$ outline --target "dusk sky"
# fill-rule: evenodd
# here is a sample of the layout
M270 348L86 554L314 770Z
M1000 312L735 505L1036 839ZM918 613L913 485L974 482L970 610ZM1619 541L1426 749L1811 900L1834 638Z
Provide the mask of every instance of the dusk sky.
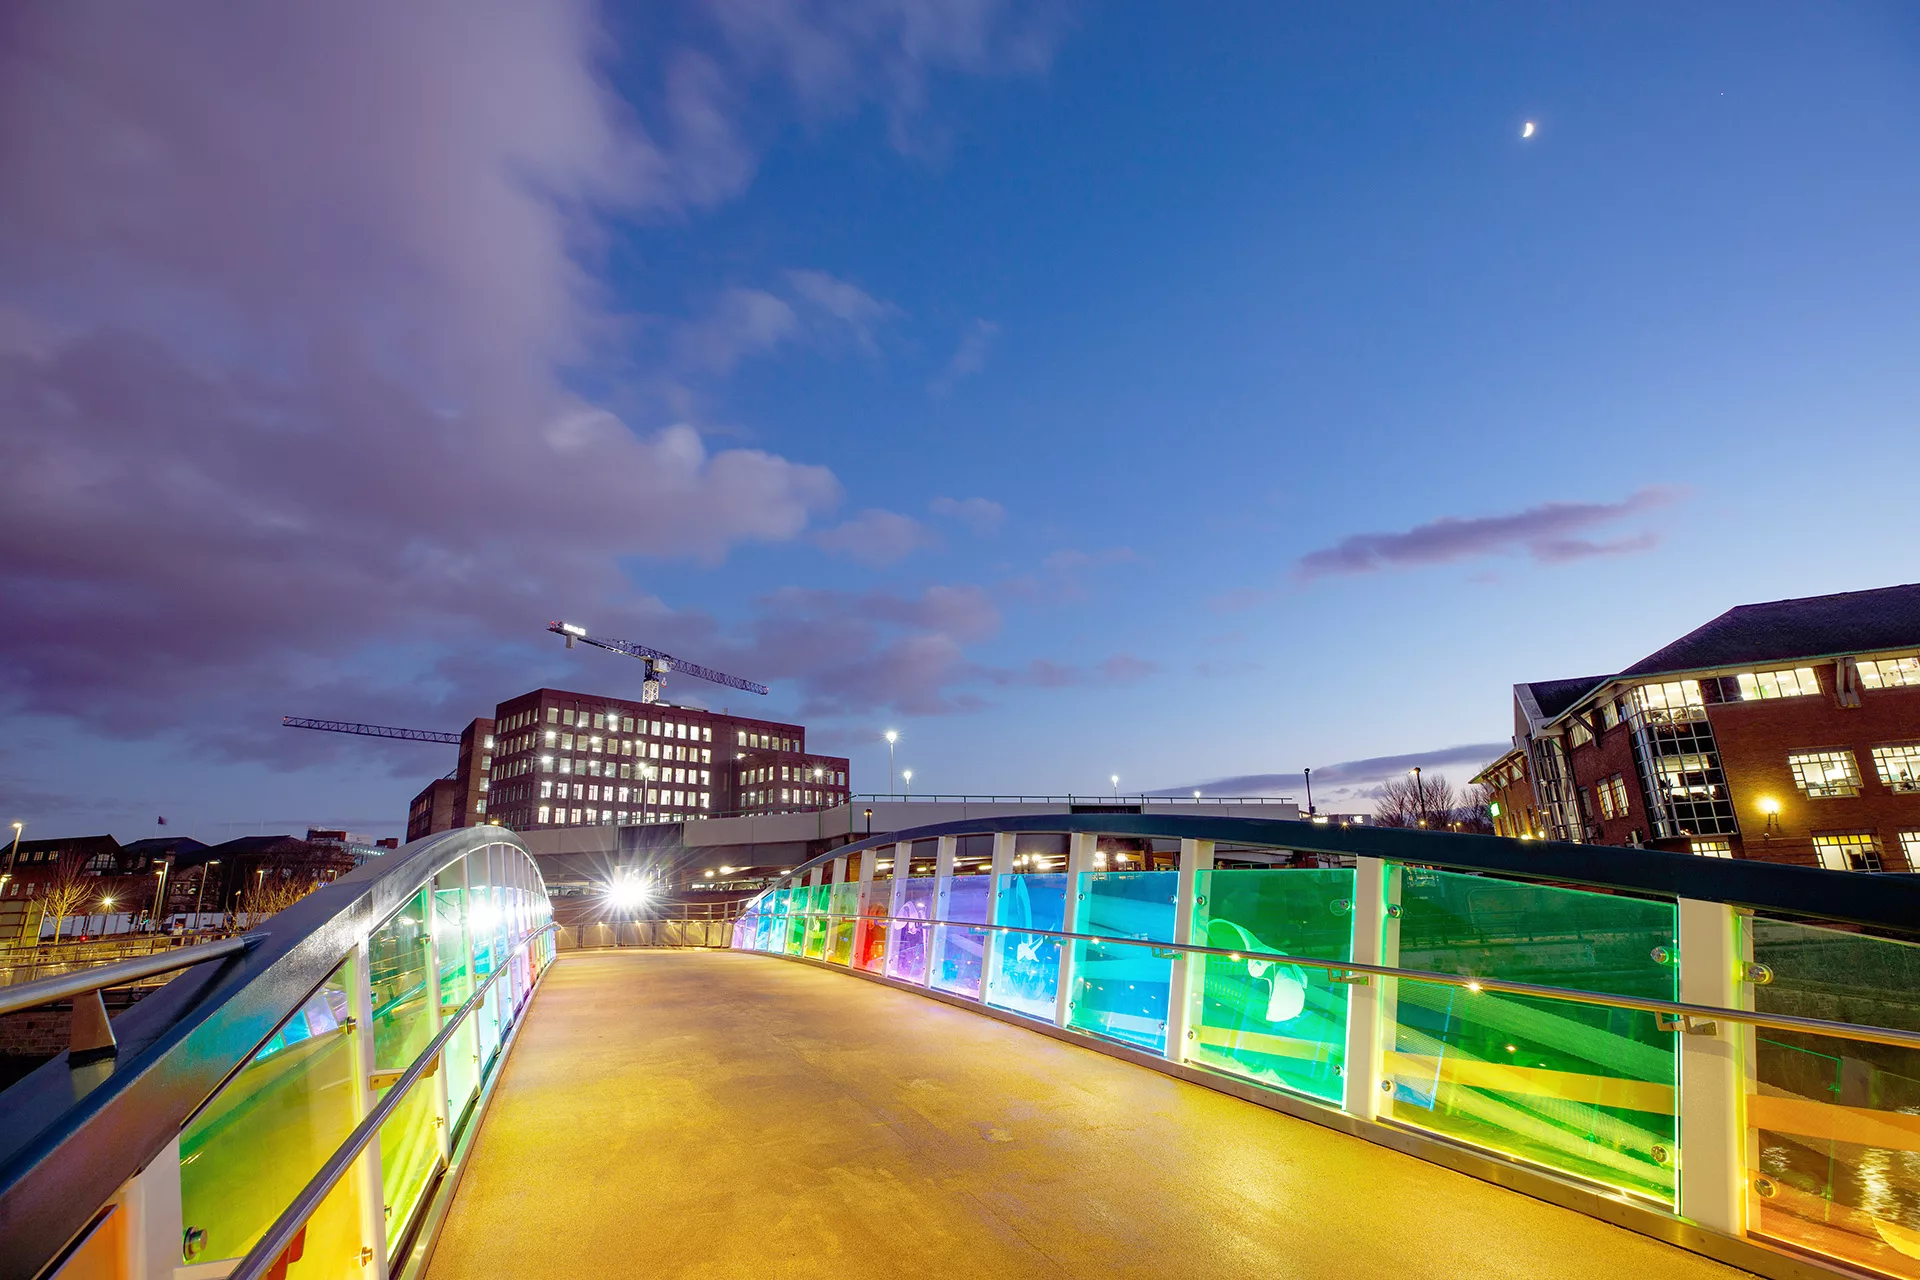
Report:
M332 825L396 835L415 791L453 766L453 750L286 731L284 713L451 730L540 684L637 698L641 665L546 634L561 617L772 685L767 699L679 679L675 699L804 722L812 748L851 755L856 791L886 791L887 727L919 793L1199 789L1295 794L1305 765L1349 808L1387 771L1421 759L1461 783L1510 735L1513 682L1613 672L1735 604L1920 579L1913 473L1920 412L1920 4L1008 5L986 0L717 0L704 4L159 5L79 1L11 7L0 21L0 708L0 809L35 835L241 832Z

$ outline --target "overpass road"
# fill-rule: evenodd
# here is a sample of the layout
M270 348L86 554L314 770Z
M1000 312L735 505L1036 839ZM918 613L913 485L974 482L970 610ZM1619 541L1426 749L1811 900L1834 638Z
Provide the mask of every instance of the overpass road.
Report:
M431 1278L649 1276L724 1277L1287 1277L1294 1280L1729 1278L1748 1274L1584 1216L1253 1104L1030 1031L840 973L750 953L629 951L564 954L533 1002L433 1256Z

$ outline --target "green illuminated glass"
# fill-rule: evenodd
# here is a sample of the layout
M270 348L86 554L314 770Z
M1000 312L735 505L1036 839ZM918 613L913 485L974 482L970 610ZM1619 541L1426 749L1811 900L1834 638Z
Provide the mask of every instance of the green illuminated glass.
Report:
M342 964L185 1128L180 1137L182 1223L190 1231L205 1232L197 1263L243 1256L352 1131L357 1121L353 1036L349 1035L351 964ZM328 1198L327 1207L309 1223L309 1240L357 1255L361 1239L357 1200L349 1193Z
M1920 1051L1835 1037L1755 1028L1756 1089L1747 1099L1750 1222L1754 1231L1882 1274L1920 1278ZM1772 970L1772 982L1752 987L1755 1010L1904 1030L1920 1030L1920 946L1847 932L1755 918L1750 923L1753 958Z
M1073 989L1069 1004L1069 1026L1159 1051L1165 1048L1169 980L1172 969L1171 952L1141 946L1098 942L1074 941ZM1079 932L1165 943L1173 941L1178 872L1095 872L1079 875L1077 885L1081 916Z
M824 960L828 930L827 912L829 907L831 886L823 884L811 887L809 914L804 950L806 957Z
M1385 1070L1393 1086L1391 1118L1671 1205L1675 1182L1676 1035L1659 1030L1651 1013L1400 979L1384 984L1395 1033ZM1667 1000L1677 997L1674 904L1407 867L1399 877L1398 963L1401 967Z
M431 1041L438 1028L431 1003L428 959L430 895L424 888L369 938L374 1058L375 1070L396 1071L408 1068ZM395 1241L408 1223L421 1194L439 1164L436 1093L432 1084L417 1085L380 1130L383 1191L389 1241Z
M830 930L826 958L833 963L849 965L852 958L858 906L858 886L855 882L830 886Z
M805 885L792 887L788 892L788 926L784 947L786 954L799 956L803 952L810 919L811 903L810 889Z
M435 877L433 894L435 947L440 971L440 994L443 1022L453 1016L472 994L473 985L468 958L464 902L465 894L460 863ZM471 1015L456 1032L443 1051L450 1122L456 1133L478 1086L477 1028Z
M1202 966L1199 1013L1190 1057L1197 1062L1265 1083L1336 1101L1342 1097L1349 987L1330 971L1254 958L1208 956L1195 959ZM1273 869L1204 871L1197 874L1193 939L1198 944L1230 951L1271 953L1313 959L1350 960L1354 871L1338 868L1277 868Z

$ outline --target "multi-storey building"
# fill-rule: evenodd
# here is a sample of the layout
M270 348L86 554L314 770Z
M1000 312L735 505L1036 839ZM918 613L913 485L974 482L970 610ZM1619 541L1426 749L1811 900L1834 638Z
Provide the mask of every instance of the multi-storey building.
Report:
M1838 870L1907 871L1920 867L1920 588L1919 584L1737 607L1613 676L1515 686L1516 748L1476 778L1512 797L1515 766L1522 765L1534 810L1516 834L1804 864Z
M462 736L460 763L452 779L433 783L415 799L409 823L409 840L452 826L496 821L517 829L672 822L734 814L760 814L844 804L849 793L849 760L806 752L803 726L661 703L648 703L540 688L499 704L492 720L476 720Z

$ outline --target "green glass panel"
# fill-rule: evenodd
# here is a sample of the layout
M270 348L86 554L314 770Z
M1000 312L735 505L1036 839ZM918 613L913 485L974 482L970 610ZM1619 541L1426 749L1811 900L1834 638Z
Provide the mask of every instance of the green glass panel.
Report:
M1755 1091L1747 1099L1751 1172L1750 1222L1754 1231L1874 1272L1920 1278L1920 1051L1848 1039L1757 1027L1755 1034ZM1752 986L1755 1010L1902 1030L1920 1030L1920 946L1838 930L1757 919L1750 922L1753 958L1773 971L1771 983Z
M810 887L803 885L791 887L788 893L788 927L785 937L784 950L787 955L803 955L809 925L812 901Z
M1207 956L1202 962L1200 1011L1190 1057L1204 1065L1336 1102L1343 1094L1345 1038L1350 987L1330 971L1259 959ZM1194 941L1208 947L1330 960L1351 959L1354 872L1339 867L1204 871L1197 874Z
M350 964L342 964L184 1129L180 1138L182 1224L205 1235L194 1262L242 1257L352 1131L356 1123L354 1040L345 1028L350 1018ZM358 1224L350 1221L351 1236L358 1241ZM329 1240L339 1224L328 1224Z
M1170 952L1134 945L1080 941L1074 942L1073 989L1069 1003L1069 1026L1158 1051L1165 1049L1168 992L1172 963ZM1091 872L1078 876L1080 932L1165 943L1173 941L1178 872Z
M369 938L375 1065L377 1069L405 1069L432 1039L437 1029L429 1002L428 939L430 927L428 893L424 888Z
M436 877L434 889L434 941L440 969L440 991L443 1022L454 1015L471 996L473 985L468 959L463 886L458 864ZM443 1052L450 1119L458 1123L474 1094L478 1080L476 1025L470 1015Z
M1675 1190L1676 1035L1659 1030L1651 1013L1400 979L1393 997L1395 1037L1385 1068L1394 1086L1389 1109L1393 1119L1670 1204ZM1670 1000L1677 997L1674 904L1410 867L1400 874L1399 965L1409 968Z
M856 882L831 886L830 899L831 916L827 955L829 962L850 965L853 953L858 905L858 886Z
M418 1081L380 1128L382 1186L387 1240L390 1247L398 1246L431 1179L439 1167L436 1090L431 1078Z
M831 885L821 884L811 888L809 895L809 914L803 954L814 959L825 959L829 925L827 914L830 904Z

